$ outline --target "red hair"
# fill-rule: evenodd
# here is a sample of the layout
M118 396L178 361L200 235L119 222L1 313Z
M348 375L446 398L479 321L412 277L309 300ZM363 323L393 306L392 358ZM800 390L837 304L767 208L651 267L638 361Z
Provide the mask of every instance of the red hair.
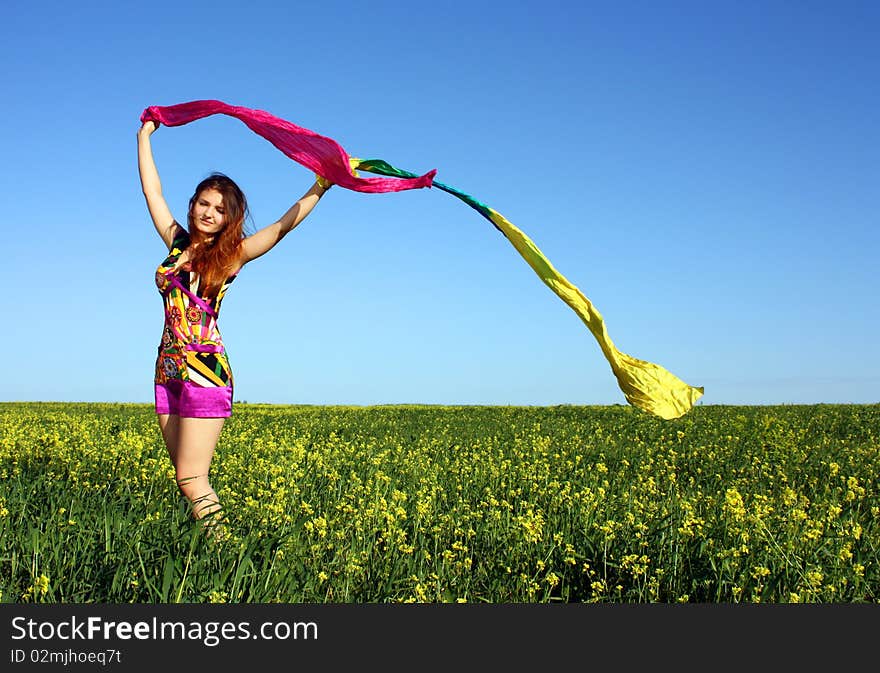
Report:
M191 239L191 269L201 277L200 290L206 296L216 295L227 278L239 269L241 255L241 243L245 237L244 222L248 212L247 200L243 192L233 180L221 173L213 173L198 184L189 202L188 219L188 228ZM203 235L193 224L193 207L200 194L209 188L218 191L222 196L226 223L222 230L211 236Z

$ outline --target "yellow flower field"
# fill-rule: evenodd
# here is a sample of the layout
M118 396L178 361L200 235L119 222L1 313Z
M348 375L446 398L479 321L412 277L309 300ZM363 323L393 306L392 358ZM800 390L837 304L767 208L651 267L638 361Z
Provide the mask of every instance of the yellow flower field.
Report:
M39 403L2 403L0 411L0 602L622 602L877 602L880 597L880 405L700 406L677 421L662 421L629 407L279 406L238 404L221 437L210 478L226 509L226 537L207 540L178 493L151 405Z

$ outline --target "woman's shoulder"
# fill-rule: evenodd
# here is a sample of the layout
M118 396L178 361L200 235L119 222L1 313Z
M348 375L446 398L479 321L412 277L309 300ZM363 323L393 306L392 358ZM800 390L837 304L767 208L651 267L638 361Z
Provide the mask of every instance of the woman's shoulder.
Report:
M190 236L187 230L175 220L172 226L173 228L172 240L170 248L171 250L178 249L182 251L188 247L190 243Z

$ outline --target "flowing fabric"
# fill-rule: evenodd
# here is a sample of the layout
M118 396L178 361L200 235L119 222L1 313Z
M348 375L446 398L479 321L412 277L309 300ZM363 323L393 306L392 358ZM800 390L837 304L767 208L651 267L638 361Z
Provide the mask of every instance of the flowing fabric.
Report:
M336 141L277 117L265 111L230 105L218 100L200 100L169 106L151 106L145 109L141 116L141 122L152 121L170 126L179 126L214 114L223 114L240 120L255 133L267 140L287 156L337 185L359 192L376 193L400 191L431 186L436 170L408 179L376 178L363 178L355 175L350 166L349 155Z
M196 101L167 107L149 106L140 117L142 121L151 120L171 126L181 125L206 116L219 113L238 118L256 133L267 139L287 156L337 185L362 192L388 192L434 186L460 199L488 220L503 234L546 285L580 317L597 341L628 402L638 408L667 420L677 418L688 412L703 394L704 388L689 385L659 365L635 358L618 350L609 336L602 316L582 292L555 269L530 238L496 211L466 193L434 180L435 170L421 176L396 168L381 159L362 160L352 157L334 141L262 111L228 105L219 101ZM361 178L356 169L387 177L381 178Z

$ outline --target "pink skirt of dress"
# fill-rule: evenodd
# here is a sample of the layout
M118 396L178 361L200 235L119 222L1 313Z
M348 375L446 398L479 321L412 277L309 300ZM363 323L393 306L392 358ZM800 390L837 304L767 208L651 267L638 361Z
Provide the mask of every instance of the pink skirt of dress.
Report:
M155 384L155 399L156 413L176 415L182 417L205 418L222 418L231 417L233 391L231 386L222 387L203 387L191 382L173 379L163 384Z

